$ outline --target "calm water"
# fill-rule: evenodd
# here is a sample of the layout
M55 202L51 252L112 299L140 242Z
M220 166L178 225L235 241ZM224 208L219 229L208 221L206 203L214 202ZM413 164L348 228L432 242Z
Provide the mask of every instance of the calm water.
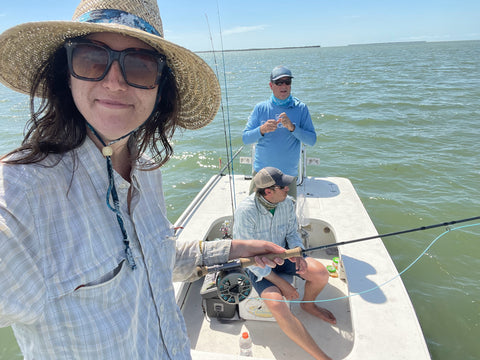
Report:
M220 54L216 55L222 87L226 77L228 101L213 123L201 130L180 132L175 135L175 157L164 167L165 191L171 222L175 221L208 179L218 171L219 157L225 164L226 156L223 122L229 122L233 149L241 147L241 131L254 104L270 96L268 84L269 71L278 64L289 65L294 74L293 93L308 104L318 135L318 143L309 149L309 156L321 158L321 165L307 170L310 176L338 176L350 178L357 190L379 232L385 233L480 215L479 181L480 177L480 41L466 42L397 44L225 53L225 74ZM402 276L416 310L433 359L478 359L480 355L480 289L477 282L480 277L480 226L452 232L440 239L417 264ZM0 86L0 154L19 144L28 112L27 98ZM403 270L445 229L436 229L383 239L398 269ZM0 358L7 359L21 357L9 329L0 329ZM235 173L248 173L251 169L236 162ZM215 67L213 54L199 54ZM244 150L242 156L248 156L248 150Z

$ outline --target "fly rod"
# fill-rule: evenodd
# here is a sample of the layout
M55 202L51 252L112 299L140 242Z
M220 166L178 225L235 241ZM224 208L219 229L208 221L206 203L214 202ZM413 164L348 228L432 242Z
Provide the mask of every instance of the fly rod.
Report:
M288 259L294 257L299 257L308 252L355 243L369 240L420 231L441 227L447 227L456 224L480 219L480 216L458 220L451 221L415 228L378 235L370 236L352 240L335 243L327 244L307 249L296 248L287 250L283 253L277 254L267 254L262 256L272 260L276 258ZM243 268L254 265L256 264L255 257L249 257L247 258L241 258L230 261L224 264L209 266L198 266L196 270L198 276L203 276L207 274L233 268Z

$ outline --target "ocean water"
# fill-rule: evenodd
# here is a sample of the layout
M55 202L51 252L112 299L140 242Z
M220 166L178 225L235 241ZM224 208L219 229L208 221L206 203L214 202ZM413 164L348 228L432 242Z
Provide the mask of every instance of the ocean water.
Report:
M320 158L320 165L308 169L308 176L337 176L350 178L380 234L472 217L480 215L480 41L454 42L362 45L341 47L263 50L199 54L217 71L223 90L222 108L213 122L205 128L195 131L178 131L174 137L175 155L163 169L166 197L170 219L173 223L212 175L218 173L219 165L227 162L227 149L235 151L241 147L241 132L254 105L270 96L268 84L270 70L279 63L289 66L293 72L292 93L308 105L319 137L315 146L307 148L308 156ZM477 282L480 277L480 225L447 232L402 277L415 308L433 360L457 359L471 360L480 358L480 290ZM20 144L25 121L28 117L28 99L0 85L0 153L4 153ZM390 237L383 240L399 271L410 265L445 228L439 228ZM0 329L0 359L21 358L10 329ZM241 165L235 160L234 173L250 173L249 165ZM245 147L240 156L248 156L250 149Z

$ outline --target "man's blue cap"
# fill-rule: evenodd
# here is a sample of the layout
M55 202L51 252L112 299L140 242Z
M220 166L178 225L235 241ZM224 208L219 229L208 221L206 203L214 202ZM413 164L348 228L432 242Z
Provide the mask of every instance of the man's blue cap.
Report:
M284 66L278 66L274 68L271 73L270 80L273 81L277 80L283 77L288 77L293 78L291 71L286 67Z

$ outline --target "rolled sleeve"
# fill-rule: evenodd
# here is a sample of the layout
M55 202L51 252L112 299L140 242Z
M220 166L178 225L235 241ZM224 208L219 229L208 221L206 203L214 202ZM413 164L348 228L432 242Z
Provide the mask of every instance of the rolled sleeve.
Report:
M227 262L229 257L232 241L230 240L219 240L215 241L209 241L203 242L203 265L212 265L219 264Z
M183 242L177 241L176 248L176 258L173 276L174 281L193 281L199 278L196 272L196 267L203 265L212 265L224 263L228 261L231 245L231 240L219 240L215 241L195 241Z

